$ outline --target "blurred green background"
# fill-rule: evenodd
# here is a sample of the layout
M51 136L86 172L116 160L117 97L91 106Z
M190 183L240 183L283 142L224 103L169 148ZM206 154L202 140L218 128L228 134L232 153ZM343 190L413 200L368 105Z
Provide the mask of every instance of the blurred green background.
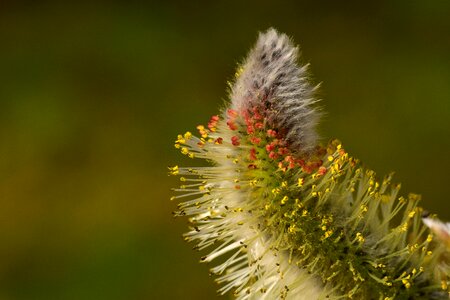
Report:
M309 62L316 82L323 82L321 95L326 113L320 128L324 140L338 136L349 151L381 175L394 170L404 192L413 191L423 194L423 205L449 221L450 118L450 1L376 1L372 3L356 1L259 1L183 1L162 3L100 2L65 4L49 2L31 3L0 1L0 299L215 299L215 285L208 275L208 266L198 264L199 255L180 236L186 229L186 219L172 219L175 203L168 200L178 179L167 176L167 164L191 164L172 147L176 135L207 121L226 97L226 80L231 79L237 62L241 60L255 41L257 32L273 26L293 37L302 47L304 61Z

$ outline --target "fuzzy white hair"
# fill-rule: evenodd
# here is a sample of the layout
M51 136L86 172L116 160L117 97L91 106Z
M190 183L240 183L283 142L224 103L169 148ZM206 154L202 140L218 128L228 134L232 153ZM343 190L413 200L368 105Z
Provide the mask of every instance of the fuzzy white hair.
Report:
M285 129L285 138L289 143L292 151L303 154L311 151L316 145L318 137L315 128L321 114L314 105L318 100L314 98L314 93L317 87L310 84L308 76L308 65L301 66L297 65L299 48L295 46L287 35L278 33L274 28L260 34L256 45L249 53L242 67L242 72L238 77L231 91L232 107L239 111L245 110L255 106L262 106L265 110L267 119L276 127Z

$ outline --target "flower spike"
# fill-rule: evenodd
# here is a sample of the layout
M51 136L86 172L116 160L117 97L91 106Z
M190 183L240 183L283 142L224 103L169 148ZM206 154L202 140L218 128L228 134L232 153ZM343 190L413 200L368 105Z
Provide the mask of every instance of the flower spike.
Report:
M400 185L391 183L391 174L380 180L373 171L364 168L358 160L350 156L338 140L332 140L325 146L318 145L315 127L320 115L314 96L315 87L309 83L305 66L297 66L298 50L287 36L272 29L260 34L256 45L238 70L230 95L230 102L220 115L213 115L206 126L197 125L198 135L188 132L176 138L175 147L188 157L208 160L210 167L169 167L169 175L180 176L181 185L171 199L180 199L175 216L188 216L191 226L185 237L187 241L196 243L195 249L208 252L200 261L213 264L211 271L219 285L219 294L229 293L240 299L449 299L448 279L450 274L449 251L449 225L429 216L423 217L419 194L400 195Z

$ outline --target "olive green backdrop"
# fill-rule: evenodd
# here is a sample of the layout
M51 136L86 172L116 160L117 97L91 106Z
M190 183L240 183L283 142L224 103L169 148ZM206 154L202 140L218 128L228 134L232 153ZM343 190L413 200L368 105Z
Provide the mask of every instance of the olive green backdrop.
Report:
M323 82L321 95L326 113L320 128L324 140L339 136L348 151L381 174L396 170L396 180L402 182L404 192L412 191L423 194L423 206L449 221L450 146L450 1L375 1L362 4L358 1L259 1L183 1L162 3L115 2L18 4L14 1L0 1L0 299L215 299L215 285L208 275L208 266L198 264L200 255L180 237L186 229L186 219L172 219L175 203L169 201L170 189L178 180L167 176L167 165L194 163L178 154L172 145L176 135L208 121L226 97L226 81L232 78L236 64L254 43L258 31L273 26L293 37L302 47L304 62L310 62L315 82Z

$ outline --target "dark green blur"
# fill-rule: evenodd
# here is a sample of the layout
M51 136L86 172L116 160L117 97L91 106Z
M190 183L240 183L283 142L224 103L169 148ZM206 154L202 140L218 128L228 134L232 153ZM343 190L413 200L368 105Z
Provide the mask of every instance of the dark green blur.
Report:
M171 213L177 206L168 200L178 179L167 176L167 165L195 163L179 155L172 145L176 135L208 121L226 99L226 81L232 78L236 64L252 46L258 32L272 26L292 36L302 47L304 62L310 62L315 82L322 82L321 96L326 114L319 129L325 141L333 137L339 137L347 150L381 175L396 170L395 179L403 183L403 192L413 191L423 195L423 206L450 221L450 175L450 1L375 1L370 5L354 1L223 1L150 3L146 4L94 2L90 4L18 4L0 1L0 300L45 299L214 299L216 286L208 276L208 266L198 264L200 254L191 250L192 246L183 242L181 235L187 228L185 219L173 219Z

